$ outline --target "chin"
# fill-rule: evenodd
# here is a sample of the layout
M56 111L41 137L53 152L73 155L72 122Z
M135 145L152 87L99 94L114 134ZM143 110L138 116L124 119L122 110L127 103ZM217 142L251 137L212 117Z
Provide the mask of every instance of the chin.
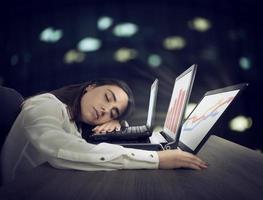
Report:
M89 118L82 118L82 121L87 124L92 125L96 125L96 123L92 120L87 119Z

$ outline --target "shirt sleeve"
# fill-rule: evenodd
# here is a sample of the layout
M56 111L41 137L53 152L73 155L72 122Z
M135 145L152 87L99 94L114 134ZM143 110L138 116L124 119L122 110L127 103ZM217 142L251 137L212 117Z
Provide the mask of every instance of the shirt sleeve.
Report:
M24 117L23 124L24 122L25 132L26 136L36 149L43 154L51 165L57 168L77 169L90 171L91 170L104 170L127 169L154 169L158 168L159 160L157 152L127 148L117 145L105 143L101 143L97 145L87 143L86 140L66 131L63 126L66 119L65 114L63 111L63 105L55 100L51 99L47 99L36 105L28 103L24 105L22 112Z

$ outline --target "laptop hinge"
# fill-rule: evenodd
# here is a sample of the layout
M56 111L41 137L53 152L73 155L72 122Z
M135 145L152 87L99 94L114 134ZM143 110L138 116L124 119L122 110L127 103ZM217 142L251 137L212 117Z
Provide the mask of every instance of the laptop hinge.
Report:
M166 150L173 149L177 149L178 145L178 142L174 141L172 142L171 142L165 145L164 148Z
M169 149L176 149L178 145L178 142L165 133L166 132L161 131L160 134L167 140L167 144L164 145L164 149L168 150Z

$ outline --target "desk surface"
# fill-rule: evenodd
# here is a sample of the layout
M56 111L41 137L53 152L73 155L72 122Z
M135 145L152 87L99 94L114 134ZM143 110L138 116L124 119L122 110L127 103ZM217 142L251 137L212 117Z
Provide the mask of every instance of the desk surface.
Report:
M197 155L210 164L208 169L199 171L187 169L165 170L124 170L105 172L106 171L94 172L89 172L69 170L61 170L55 169L46 164L36 168L29 173L21 176L12 182L1 187L0 192L0 199L34 199L38 200L43 199L47 200L60 199L74 199L78 200L85 199L109 199L113 200L118 199L131 200L150 199L148 200L161 199L181 199L186 200L190 199L201 200L207 199L211 200L222 199L222 200L233 199L245 199L254 200L263 199L263 155L257 152L215 136L211 136L199 153Z

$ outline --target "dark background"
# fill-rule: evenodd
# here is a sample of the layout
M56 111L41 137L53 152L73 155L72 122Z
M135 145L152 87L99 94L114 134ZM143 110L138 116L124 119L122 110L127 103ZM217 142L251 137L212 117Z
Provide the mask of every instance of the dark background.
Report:
M0 8L1 13L0 52L0 85L14 88L26 97L42 91L48 91L69 84L83 82L94 78L105 77L111 77L125 80L131 87L134 92L136 101L136 111L129 120L130 124L142 124L146 119L149 92L151 84L155 78L159 78L160 84L158 96L156 125L162 126L168 107L174 81L176 77L191 65L195 63L199 65L190 101L197 103L206 91L244 82L251 84L242 94L228 109L213 129L213 133L232 141L257 150L263 150L263 138L260 126L262 107L261 83L262 59L262 19L259 1L251 0L229 1L225 0L217 1L200 0L196 1L131 1L49 1L20 1L10 0L3 3ZM85 60L80 63L65 64L63 60L66 52L77 47L77 43L83 38L88 36L99 38L102 42L102 46L98 51L85 53ZM122 22L131 22L136 24L140 30L130 38L118 38L112 34L113 27ZM230 120L239 115L243 115L252 119L252 127L243 132L230 131L228 124ZM180 50L167 50L162 46L162 42L167 36L180 35L186 39L186 47ZM40 33L47 27L63 30L63 36L57 43L46 43L39 40ZM137 57L125 63L119 63L113 59L114 52L122 47L137 49ZM188 21L195 17L202 17L210 20L212 28L205 32L199 32L189 28ZM104 15L113 18L113 25L103 32L97 29L97 20ZM150 68L147 62L148 56L153 53L161 56L162 64L157 68ZM240 57L247 57L251 63L251 68L246 71L239 66Z

